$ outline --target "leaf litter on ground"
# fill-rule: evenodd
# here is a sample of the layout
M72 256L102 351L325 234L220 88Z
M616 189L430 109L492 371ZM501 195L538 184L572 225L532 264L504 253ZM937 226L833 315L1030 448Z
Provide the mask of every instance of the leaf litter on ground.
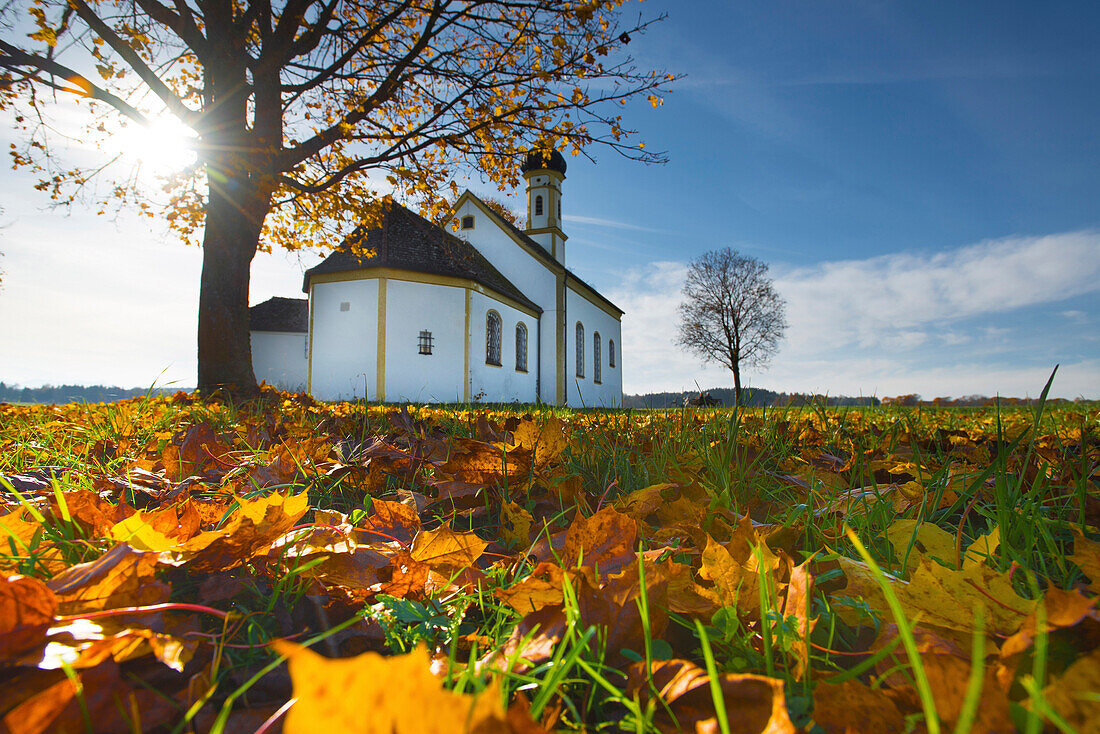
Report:
M108 405L0 406L0 729L11 731L681 731L748 732L1039 731L1098 731L1100 671L1100 412L1090 405L1059 405L1041 414L1021 409L828 409L607 411L330 404L268 390L241 406L180 394Z

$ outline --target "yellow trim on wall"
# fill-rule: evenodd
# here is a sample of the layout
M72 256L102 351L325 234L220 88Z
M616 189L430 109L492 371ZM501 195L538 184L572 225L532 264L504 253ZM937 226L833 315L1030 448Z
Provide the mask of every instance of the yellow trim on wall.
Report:
M525 230L525 234L530 236L539 234L550 233L559 236L563 241L569 238L563 233L559 227L555 226L548 226L550 227L545 227Z
M379 278L378 285L377 330L376 361L376 401L381 402L385 400L386 338L387 278Z
M617 321L621 322L622 314L598 298L592 296L595 292L591 289L585 286L579 281L574 278L569 281L568 285L569 289L588 302L606 313Z
M532 317L537 318L539 312L503 294L497 292L469 279L423 273L393 268L361 268L342 272L318 274L311 277L311 288L314 283L325 283L375 279L383 279L417 283L439 285L473 290Z
M314 337L314 305L313 288L311 283L308 295L308 308L309 330L307 336L309 348L307 362L307 393L312 395L312 364Z
M470 327L471 297L471 292L469 288L464 289L465 295L464 318L465 322L464 331L464 364L463 401L468 403L470 398L470 361L471 339Z
M566 330L565 289L565 273L563 272L558 275L557 281L556 294L557 317L556 322L556 401L559 406L566 406Z

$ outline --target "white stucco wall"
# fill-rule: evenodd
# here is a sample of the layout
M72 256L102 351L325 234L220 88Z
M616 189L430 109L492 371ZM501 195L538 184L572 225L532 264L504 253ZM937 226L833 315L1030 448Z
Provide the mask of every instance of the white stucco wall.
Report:
M621 325L619 321L572 289L567 286L566 293L567 320L566 335L566 361L567 403L570 407L622 407L622 378ZM576 377L576 325L578 321L584 326L584 378ZM600 335L601 347L601 384L595 384L593 336L597 331ZM615 341L615 367L609 365L609 340Z
M255 331L250 333L253 368L257 381L262 381L279 389L296 392L305 392L307 385L308 360L307 355L308 338L306 333L295 332L267 332Z
M321 400L376 399L376 364L378 284L375 279L327 283L312 283L310 305L313 342L311 352L312 366L310 391L313 396ZM340 309L342 303L349 304L346 312Z
M465 288L402 281L391 278L387 280L386 323L385 401L390 402L461 402L464 398ZM418 338L421 330L431 331L433 346L431 355L419 355Z
M537 322L535 318L486 295L472 291L470 305L470 359L471 401L480 396L480 402L536 402ZM502 318L501 367L486 364L486 334L487 314L490 309L495 310ZM516 371L516 351L515 337L517 324L521 321L526 325L528 334L527 372Z
M543 402L553 403L556 399L556 373L555 369L556 345L557 302L556 298L557 276L541 260L530 254L476 205L467 200L456 212L457 221L461 221L461 217L469 215L474 217L474 228L470 230L456 230L455 234L466 239L524 294L544 310L541 317L542 327L541 393ZM529 344L535 345L538 324L529 336ZM529 357L531 372L537 363L536 354Z

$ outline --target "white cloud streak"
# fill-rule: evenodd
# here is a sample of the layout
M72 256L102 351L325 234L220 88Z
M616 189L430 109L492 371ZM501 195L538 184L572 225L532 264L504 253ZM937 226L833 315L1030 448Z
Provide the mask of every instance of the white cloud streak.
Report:
M904 348L922 343L925 329L984 314L998 313L1100 291L1100 232L1084 231L1038 237L1021 237L987 241L946 252L891 254L870 259L832 262L777 273L775 286L788 300L789 344L816 350L811 343L826 334L833 346Z

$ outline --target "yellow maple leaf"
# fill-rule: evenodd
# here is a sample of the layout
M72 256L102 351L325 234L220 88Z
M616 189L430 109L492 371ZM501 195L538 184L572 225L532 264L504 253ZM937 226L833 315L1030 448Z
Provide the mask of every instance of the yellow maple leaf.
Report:
M287 715L284 730L287 734L332 734L336 732L356 732L360 734L440 734L457 732L507 730L500 692L495 682L479 695L464 695L445 690L440 679L431 672L431 661L425 648L419 647L408 654L385 657L372 651L352 658L329 659L295 643L280 640L273 643L277 652L287 657L296 702Z

